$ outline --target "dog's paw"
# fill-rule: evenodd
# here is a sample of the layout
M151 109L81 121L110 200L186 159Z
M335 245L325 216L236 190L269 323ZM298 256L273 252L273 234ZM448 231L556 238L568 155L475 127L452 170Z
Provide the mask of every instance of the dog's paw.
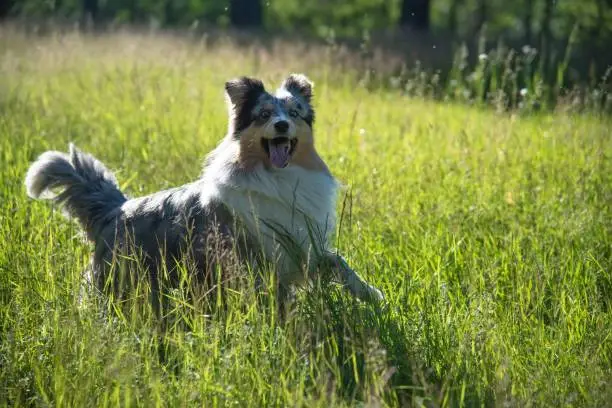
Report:
M383 293L377 288L371 285L368 285L367 296L368 300L378 302L383 302L385 299Z

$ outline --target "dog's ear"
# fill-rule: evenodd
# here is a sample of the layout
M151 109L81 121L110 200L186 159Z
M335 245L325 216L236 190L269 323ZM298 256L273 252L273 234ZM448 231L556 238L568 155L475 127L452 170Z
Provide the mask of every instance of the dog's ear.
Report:
M313 93L313 89L314 85L305 75L301 74L294 74L289 75L284 81L280 87L285 89L294 95L298 95L302 97L307 103L311 103Z
M227 99L235 111L239 111L242 106L248 101L256 99L261 94L266 91L265 90L263 83L258 79L246 77L242 77L230 80L225 83L225 90Z

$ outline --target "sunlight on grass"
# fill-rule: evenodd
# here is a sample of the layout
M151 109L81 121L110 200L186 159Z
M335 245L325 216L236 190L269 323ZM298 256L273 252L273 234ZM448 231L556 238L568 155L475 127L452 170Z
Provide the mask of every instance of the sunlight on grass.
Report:
M120 405L352 406L358 401L373 405L424 405L601 406L611 400L612 368L612 233L612 148L609 119L591 115L516 115L414 99L389 90L368 91L355 85L352 74L333 72L324 55L281 48L240 47L229 40L211 45L170 36L118 33L96 38L75 34L25 39L6 32L0 51L0 233L0 311L0 400L3 405L115 406ZM136 293L130 301L139 306L133 314L114 313L94 296L80 297L89 248L79 238L77 226L64 220L51 206L27 199L22 182L29 163L46 149L65 150L70 140L114 169L120 184L133 197L197 179L204 156L224 135L227 118L223 97L224 80L244 74L262 77L270 88L276 88L289 71L306 72L315 82L317 117L315 137L320 153L343 186L344 214L337 246L357 271L385 293L387 304L380 307L357 302L332 285L298 292L295 307L285 323L279 323L271 297L262 301L249 290L230 294L225 308L207 315L179 297L173 299L177 324L162 331Z

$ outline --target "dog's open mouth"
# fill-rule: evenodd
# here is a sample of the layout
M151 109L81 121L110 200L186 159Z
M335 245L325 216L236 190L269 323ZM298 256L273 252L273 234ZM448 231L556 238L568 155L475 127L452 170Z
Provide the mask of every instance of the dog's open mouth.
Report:
M273 166L279 168L283 168L287 166L290 159L295 150L297 143L297 138L290 139L286 137L277 137L272 139L262 138L261 143Z

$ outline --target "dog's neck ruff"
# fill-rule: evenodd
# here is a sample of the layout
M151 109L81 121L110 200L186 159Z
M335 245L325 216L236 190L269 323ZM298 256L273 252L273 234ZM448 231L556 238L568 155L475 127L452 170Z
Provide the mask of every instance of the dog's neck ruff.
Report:
M328 172L309 170L290 164L285 169L266 169L261 163L247 171L240 168L236 159L238 146L230 142L223 142L209 157L203 175L205 190L201 199L206 200L214 196L221 201L243 221L251 233L259 239L267 256L278 260L279 250L283 245L279 236L290 235L292 242L300 246L305 256L312 257L313 240L319 250L327 249L329 236L335 230L335 207L338 183Z

